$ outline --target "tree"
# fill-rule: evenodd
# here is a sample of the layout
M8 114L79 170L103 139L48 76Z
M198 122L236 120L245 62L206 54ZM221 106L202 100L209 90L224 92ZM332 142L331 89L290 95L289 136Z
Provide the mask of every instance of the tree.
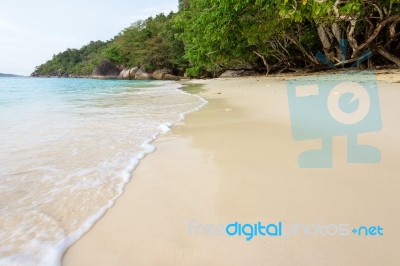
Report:
M288 1L275 1L280 3L281 17L288 18L297 21L302 21L306 19L312 20L317 26L319 38L323 46L323 50L327 58L332 62L337 65L344 63L352 63L358 60L361 55L368 49L381 55L387 59L395 63L400 67L399 52L399 40L400 4L400 0L341 0L309 1L305 0L300 4L294 4L298 1L290 0ZM348 42L350 53L342 59L343 52L346 48Z
M285 18L283 13L285 6L280 4L281 1L251 0L242 1L224 0L191 0L189 8L180 11L177 23L184 31L181 37L185 44L186 56L193 66L188 69L189 74L196 76L203 72L212 72L215 76L221 70L239 65L248 66L255 68L264 67L267 72L275 68L294 68L300 61L303 66L309 64L315 65L319 63L309 50L316 47L315 41L316 31L314 26L309 21L289 18Z
M65 51L53 56L53 58L45 63L37 67L33 75L53 75L58 76L67 74L86 75L90 75L96 65L101 61L100 54L103 49L107 46L107 43L100 41L93 42L93 41L79 49L68 49Z
M238 0L234 7L224 2L234 2L232 1L192 0L188 9L181 10L176 20L176 26L183 30L179 37L184 42L185 48L185 58L189 60L191 66L186 72L191 76L205 75L210 72L215 75L225 68L237 64L249 64L256 60L256 56L250 51L246 49L246 41L241 31L241 27L238 22L238 18L243 9L243 5Z
M189 76L217 76L223 71L230 68L251 68L268 73L274 71L294 70L320 67L324 64L350 66L354 63L359 64L361 57L369 58L369 67L374 63L394 63L400 67L400 0L241 0L179 0L179 13L162 14L134 23L107 42L93 42L79 49L69 49L56 55L50 60L37 68L36 73L44 75L77 74L90 74L95 66L103 60L109 60L122 67L140 66L150 71L165 67L173 69L176 75L186 72Z

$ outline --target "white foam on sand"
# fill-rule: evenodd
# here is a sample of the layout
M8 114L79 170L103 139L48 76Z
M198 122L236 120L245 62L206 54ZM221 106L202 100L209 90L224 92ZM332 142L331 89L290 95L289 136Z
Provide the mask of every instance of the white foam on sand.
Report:
M189 94L181 90L179 84L174 83L160 82L160 87L144 89L134 93L138 97L148 97L157 101L162 97L168 97L172 98L162 101L163 106L159 109L153 110L144 106L140 116L150 116L152 123L148 124L139 119L137 125L128 123L125 127L134 127L145 128L140 139L150 132L154 132L150 138L146 138L136 149L128 162L117 159L107 162L107 158L103 158L104 162L96 165L105 169L93 173L93 169L83 167L75 171L74 175L79 176L79 183L74 184L70 183L74 180L70 175L60 179L55 178L65 174L59 167L44 164L40 169L40 174L44 173L40 179L50 184L47 195L51 198L40 197L33 199L29 197L20 199L21 202L35 201L32 208L23 207L15 212L6 207L2 210L3 217L0 222L4 222L4 226L0 228L0 237L11 242L9 246L3 245L0 249L0 265L60 265L62 256L65 251L94 225L114 203L116 199L122 195L125 186L130 180L133 172L143 158L157 149L151 143L161 134L167 133L174 124L183 120L187 114L203 107L208 102L198 96ZM76 210L65 208L64 214L53 213L52 205L46 205L46 201L59 200L59 196L63 193L62 200L56 204L65 204L74 198L75 191L82 193L83 187L87 187L94 199L78 197L77 202L79 208L89 208L84 212L73 212ZM82 157L76 159L84 161L87 156L95 156L91 152L84 156L78 144L73 153ZM98 193L105 193L110 198L97 200ZM71 135L81 141L80 145L85 145L84 137ZM102 182L108 178L116 179L104 186ZM123 137L130 134L128 132L119 137L115 142L124 141ZM120 172L114 172L107 167L121 168ZM101 149L101 139L93 149ZM70 218L75 215L87 215L74 219ZM123 110L110 109L112 114ZM197 98L196 101L187 102L188 98ZM60 159L66 161L72 159L67 157ZM185 96L181 99L175 100L180 95ZM29 179L29 173L22 178ZM164 116L165 113L173 113L169 116ZM114 144L106 142L107 147ZM90 138L96 138L96 134L90 136ZM107 101L102 98L102 104ZM56 186L53 182L60 182ZM121 103L121 100L113 103ZM96 143L95 139L91 144ZM104 175L102 178L97 175ZM118 147L118 142L114 145ZM125 164L122 168L121 163ZM69 148L68 144L65 148Z

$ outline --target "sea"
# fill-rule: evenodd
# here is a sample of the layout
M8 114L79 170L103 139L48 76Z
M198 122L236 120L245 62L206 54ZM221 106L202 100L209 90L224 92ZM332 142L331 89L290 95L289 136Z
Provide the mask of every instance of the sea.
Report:
M166 133L174 123L182 120L186 114L202 107L207 102L198 96L183 92L179 83L164 81L135 81L20 77L22 78L0 78L0 265L60 265L63 252L87 232L123 192L124 188L129 181L135 168L144 157L156 149L151 143L161 134Z

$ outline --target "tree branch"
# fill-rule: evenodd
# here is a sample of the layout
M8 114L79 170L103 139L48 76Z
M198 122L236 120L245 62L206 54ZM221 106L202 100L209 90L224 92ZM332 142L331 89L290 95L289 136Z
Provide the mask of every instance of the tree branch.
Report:
M357 47L356 51L354 51L352 57L354 57L358 55L360 51L364 50L364 49L369 47L371 44L376 38L383 28L390 23L400 19L400 14L396 14L398 15L394 15L384 20L378 24L371 36L361 45Z
M372 4L378 12L381 20L383 20L383 18L384 16L382 11L379 7L379 6L374 3L372 3Z
M380 46L379 45L376 49L377 52L389 60L393 62L400 68L400 59L396 56L387 51L384 47Z
M353 54L357 53L358 49L358 44L356 39L354 36L354 34L356 26L357 21L354 19L352 19L348 28L347 34L347 38L350 45L353 50ZM353 58L353 55L352 56Z
M397 19L390 25L389 30L391 40L395 40L394 37L395 39L396 31L396 27L400 20L400 17Z
M253 51L254 55L255 54L262 59L264 65L267 69L267 76L270 71L270 66L267 61L264 55L254 50Z

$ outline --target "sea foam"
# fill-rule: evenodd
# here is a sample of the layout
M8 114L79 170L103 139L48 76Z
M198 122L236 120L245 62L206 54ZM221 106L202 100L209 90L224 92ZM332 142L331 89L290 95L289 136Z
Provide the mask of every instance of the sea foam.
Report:
M0 84L0 144L3 148L0 153L0 174L1 178L0 193L0 265L60 265L62 254L100 219L122 193L131 176L132 172L146 155L156 150L152 143L158 135L168 132L172 125L182 120L187 113L197 110L207 103L199 96L188 94L181 90L179 84L166 82L106 81L66 79L9 79Z

